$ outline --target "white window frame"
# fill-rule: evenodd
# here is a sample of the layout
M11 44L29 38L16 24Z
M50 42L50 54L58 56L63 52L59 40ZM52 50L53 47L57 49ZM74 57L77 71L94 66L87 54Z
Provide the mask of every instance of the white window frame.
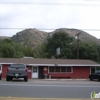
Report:
M48 66L49 68L48 69L48 73L69 73L73 73L73 67L71 66L58 66L61 68L62 67L67 67L65 68L70 67L71 67L71 72L66 72L68 71L64 72L61 72L61 69L60 70L60 72L57 72L53 71L55 72L50 72L50 66ZM55 71L55 67L54 65L54 69Z

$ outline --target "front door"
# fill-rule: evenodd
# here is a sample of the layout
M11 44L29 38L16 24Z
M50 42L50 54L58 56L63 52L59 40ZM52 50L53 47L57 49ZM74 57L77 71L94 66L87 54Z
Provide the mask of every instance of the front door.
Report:
M39 68L39 79L43 79L44 77L43 70L44 72L44 68L45 67L41 66Z
M32 74L32 78L38 78L38 67L33 67Z

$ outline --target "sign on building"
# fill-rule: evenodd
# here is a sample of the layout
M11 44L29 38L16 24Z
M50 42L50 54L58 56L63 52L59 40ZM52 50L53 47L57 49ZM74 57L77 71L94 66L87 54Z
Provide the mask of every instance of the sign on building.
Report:
M60 55L60 48L59 46L56 50L57 55Z

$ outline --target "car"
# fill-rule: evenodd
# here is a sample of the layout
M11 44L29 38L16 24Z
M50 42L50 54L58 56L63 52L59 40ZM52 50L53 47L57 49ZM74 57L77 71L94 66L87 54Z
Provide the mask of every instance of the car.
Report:
M12 64L10 65L12 66L8 67L6 77L6 81L9 81L13 79L14 78L18 79L19 78L23 78L26 83L28 80L28 70L25 64Z
M89 78L91 81L95 79L99 79L97 80L100 81L100 70L96 70L95 73L89 75Z

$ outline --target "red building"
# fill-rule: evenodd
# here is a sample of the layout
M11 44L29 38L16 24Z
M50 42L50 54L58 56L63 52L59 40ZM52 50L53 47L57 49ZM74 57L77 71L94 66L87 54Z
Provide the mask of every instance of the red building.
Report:
M81 79L88 78L89 74L94 72L96 70L100 70L100 64L97 63L93 61L89 60L84 60L68 59L41 59L25 58L0 58L0 62L2 73L2 78L6 78L6 76L7 68L13 63L23 63L27 65L28 71L28 78L37 78L41 79L45 77L46 78L66 78L77 79Z

